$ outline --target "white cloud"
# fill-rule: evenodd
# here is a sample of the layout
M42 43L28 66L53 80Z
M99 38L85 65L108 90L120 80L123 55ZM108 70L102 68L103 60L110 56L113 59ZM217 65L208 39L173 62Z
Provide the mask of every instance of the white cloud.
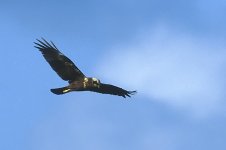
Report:
M225 94L224 89L225 81L221 75L224 66L226 61L224 45L218 43L211 39L202 38L187 34L178 32L175 30L162 26L141 34L130 43L124 45L113 47L110 52L105 53L107 60L101 61L99 65L99 76L108 81L120 84L130 88L132 87L137 89L139 93L148 96L152 100L157 100L160 102L168 104L171 106L191 112L197 116L206 116L218 110Z

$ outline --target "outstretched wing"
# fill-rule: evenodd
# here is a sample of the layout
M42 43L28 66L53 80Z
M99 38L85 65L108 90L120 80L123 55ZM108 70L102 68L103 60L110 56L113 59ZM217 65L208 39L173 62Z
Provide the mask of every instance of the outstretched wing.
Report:
M127 97L125 96L132 97L130 96L136 93L136 91L128 91L119 87L112 85L108 84L104 84L100 83L100 87L99 88L95 88L90 91L92 91L101 93L106 94L116 95L121 96L125 98Z
M37 39L37 41L40 43L33 42L37 45L34 46L41 51L43 55L46 60L50 65L55 72L64 80L71 82L75 80L78 80L86 76L76 67L74 63L57 49L53 42L49 43L44 39L42 38L43 41Z

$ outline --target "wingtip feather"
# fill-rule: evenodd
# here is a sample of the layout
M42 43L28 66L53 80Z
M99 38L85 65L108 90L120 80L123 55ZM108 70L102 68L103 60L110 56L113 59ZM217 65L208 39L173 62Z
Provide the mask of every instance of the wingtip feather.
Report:
M137 91L128 91L123 95L121 96L125 98L126 98L126 96L130 98L131 98L131 95L133 95L137 93Z

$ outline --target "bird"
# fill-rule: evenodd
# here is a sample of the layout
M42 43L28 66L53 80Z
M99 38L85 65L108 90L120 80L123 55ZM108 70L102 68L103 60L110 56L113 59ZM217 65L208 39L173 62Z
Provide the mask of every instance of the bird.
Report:
M42 40L36 39L38 41L34 42L35 46L34 47L38 49L42 54L45 59L49 64L54 71L64 80L68 82L68 85L63 87L50 89L51 92L57 95L60 95L68 93L74 91L88 91L100 93L105 94L109 94L117 96L121 96L125 98L135 94L138 91L128 91L122 88L118 87L114 85L102 83L99 79L93 77L89 77L85 76L75 64L58 49L52 41L48 42L43 38L40 39Z

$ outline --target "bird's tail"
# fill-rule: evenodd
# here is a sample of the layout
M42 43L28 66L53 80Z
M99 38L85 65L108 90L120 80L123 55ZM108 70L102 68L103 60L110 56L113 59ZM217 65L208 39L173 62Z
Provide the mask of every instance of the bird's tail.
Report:
M63 88L59 88L51 89L51 92L58 95L64 94L69 92L72 90L68 87L61 87Z

